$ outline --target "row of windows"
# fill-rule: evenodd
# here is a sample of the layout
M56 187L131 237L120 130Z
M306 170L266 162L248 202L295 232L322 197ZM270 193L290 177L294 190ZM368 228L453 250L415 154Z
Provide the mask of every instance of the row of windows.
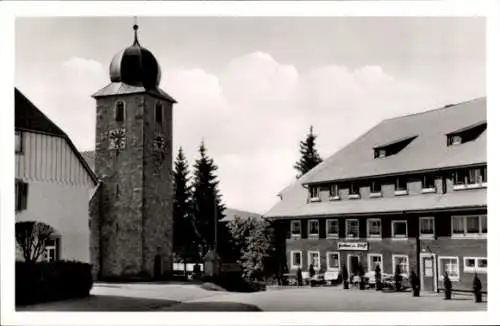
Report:
M440 279L443 279L444 273L448 273L450 280L458 281L460 276L459 261L459 257L438 256L438 274ZM463 273L487 273L487 257L463 257ZM408 277L409 273L409 259L408 255L394 254L392 257L392 273L395 273L396 266L399 265L401 274ZM326 251L326 271L338 271L341 269L340 252ZM367 272L374 272L377 265L380 266L381 273L384 273L383 258L383 254L373 253L368 253L368 268ZM320 251L307 251L308 258L307 263L307 267L312 265L315 270L321 269L320 256ZM292 269L302 268L303 264L302 251L290 251L290 265ZM352 256L357 256L359 262L359 255L353 254L348 254L347 257L348 262Z
M119 122L123 122L125 119L125 102L123 101L117 101L115 104L115 121ZM155 115L155 121L158 123L162 123L164 118L163 111L163 104L159 102L156 102L155 107L154 113Z
M477 168L461 169L452 173L452 177L454 189L474 188L485 187L487 184L487 166ZM422 193L429 193L436 192L436 175L432 174L422 175ZM395 195L407 195L408 191L407 184L408 182L406 177L398 177L394 179ZM369 182L371 198L382 196L382 182L379 180L374 180ZM347 186L348 190L349 199L356 199L360 198L360 186L358 182L352 182ZM340 200L340 185L336 183L329 186L329 194L330 200ZM320 186L311 186L309 190L310 201L319 201Z
M487 221L485 215L473 215L471 216L452 216L451 223L452 237L468 237L485 236L487 233ZM381 218L368 218L366 221L366 239L382 239L382 222ZM393 220L391 223L391 234L393 239L408 239L408 224L407 220ZM435 238L435 221L434 217L420 217L420 236L423 238ZM352 239L360 239L359 219L345 219L345 238ZM340 238L339 223L339 219L326 219L326 238ZM312 238L319 237L320 220L315 219L308 221L307 228L307 235ZM290 225L292 238L302 237L302 224L300 220L293 220Z

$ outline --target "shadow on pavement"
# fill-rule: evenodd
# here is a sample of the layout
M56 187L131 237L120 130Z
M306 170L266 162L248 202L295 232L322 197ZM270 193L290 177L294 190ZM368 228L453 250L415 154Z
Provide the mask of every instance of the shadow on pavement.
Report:
M261 311L263 310L254 305L247 304L234 302L194 302L190 303L183 303L172 306L161 310L166 311Z
M49 302L26 306L20 306L16 307L16 311L84 311L105 311L109 312L124 311L149 311L180 303L178 301L170 300L153 299L132 297L92 295L86 298Z

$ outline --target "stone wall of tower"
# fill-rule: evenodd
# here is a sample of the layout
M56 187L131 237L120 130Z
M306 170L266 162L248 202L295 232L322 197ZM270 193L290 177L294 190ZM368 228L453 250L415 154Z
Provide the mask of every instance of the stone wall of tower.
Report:
M97 98L96 133L95 171L102 181L100 201L101 210L100 219L100 227L101 279L134 277L140 274L142 270L143 242L143 199L144 195L143 182L143 138L144 130L143 119L144 95L121 95ZM126 148L117 154L115 150L109 150L108 131L115 128L126 128ZM118 100L125 101L125 118L123 122L115 122L115 104Z
M144 218L143 222L144 232L144 246L143 267L146 272L152 276L155 274L155 257L160 256L161 274L165 275L171 273L172 268L173 238L173 205L172 200L173 196L172 177L171 173L172 169L172 103L167 101L146 95L144 103L144 126ZM166 152L162 164L157 159L153 151L153 138L160 134L166 139ZM155 115L155 104L160 102L163 106L163 118L161 123L156 122Z

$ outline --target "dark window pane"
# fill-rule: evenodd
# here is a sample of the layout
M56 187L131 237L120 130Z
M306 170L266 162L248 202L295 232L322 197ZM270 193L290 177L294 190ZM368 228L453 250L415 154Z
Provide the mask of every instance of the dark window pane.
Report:
M479 217L477 216L469 216L471 217L467 217L467 233L478 233L479 231Z

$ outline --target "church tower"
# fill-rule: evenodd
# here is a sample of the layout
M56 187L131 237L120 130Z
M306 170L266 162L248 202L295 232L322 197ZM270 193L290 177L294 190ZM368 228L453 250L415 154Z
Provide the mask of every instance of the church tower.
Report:
M172 169L172 110L175 100L159 88L161 76L160 66L152 53L140 45L137 34L138 26L134 25L134 43L115 55L110 64L110 83L93 95L97 103L95 157L95 172L102 182L99 191L99 218L94 220L93 233L94 253L92 261L99 279L113 279L158 278L172 271L173 208Z

